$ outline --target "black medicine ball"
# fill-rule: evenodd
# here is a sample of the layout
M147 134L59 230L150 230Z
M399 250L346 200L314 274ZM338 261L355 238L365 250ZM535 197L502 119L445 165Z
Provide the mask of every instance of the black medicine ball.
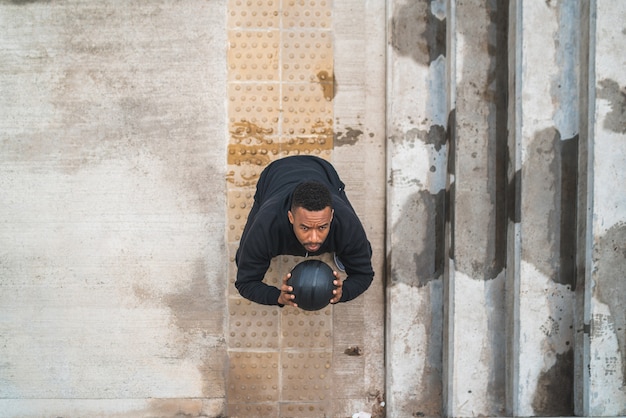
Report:
M291 276L287 283L288 285L293 287L294 301L299 308L310 311L320 310L329 304L335 288L333 284L334 277L332 269L324 262L317 260L307 260L300 263L293 268L291 272Z

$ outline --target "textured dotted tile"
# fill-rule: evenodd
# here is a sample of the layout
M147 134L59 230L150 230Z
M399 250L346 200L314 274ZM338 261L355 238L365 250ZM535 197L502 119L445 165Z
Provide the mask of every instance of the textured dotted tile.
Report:
M332 2L329 0L283 0L283 27L286 29L329 29L332 25Z
M333 44L330 32L319 32L295 31L282 34L281 54L282 58L281 64L282 78L282 82L315 82L313 83L330 81L329 75L333 74Z
M332 104L324 95L323 89L318 84L285 84L283 87L283 133L285 137L296 136L300 137L327 138L332 138L333 130L333 111Z
M226 180L229 184L229 189L247 189L251 187L255 187L259 177L262 171L265 167L261 158L253 162L249 160L238 164L229 164L226 177Z
M229 42L227 59L228 63L228 77L229 81L247 82L262 81L279 81L279 61L280 33L277 31L241 31L233 30L228 33Z
M265 307L240 298L234 286L237 270L233 260L253 199L255 186L262 171L271 161L291 155L309 154L330 160L334 140L333 115L334 83L332 25L332 0L228 0L228 118L229 140L227 155L229 269L229 308L228 331L229 365L227 393L228 417L309 417L332 416L329 406L331 393L328 375L332 364L332 306L314 313L292 308ZM273 259L263 281L277 287L282 281L282 277L303 258L282 256Z
M330 407L329 409L330 402L304 403L297 402L293 403L282 403L280 406L280 418L311 418L328 417L333 416L330 412Z
M228 5L228 27L252 30L256 29L275 28L279 27L280 19L280 0L229 0Z
M279 413L279 409L276 403L258 404L251 403L233 404L227 404L227 416L230 418L245 418L256 417L260 418L264 417L275 418L282 417L282 414Z
M265 166L280 153L280 115L279 84L254 85L246 84L230 84L229 89L229 131L230 137L228 149L228 164L239 165L246 163Z
M323 309L318 311L305 311L298 308L285 307L282 311L281 325L282 347L286 349L295 349L299 350L312 349L330 349L332 342L332 304Z
M232 190L228 191L227 197L229 217L228 218L229 223L228 228L228 242L239 241L247 220L248 215L253 203L254 190L250 188L246 190L242 189Z
M286 84L283 88L283 135L281 141L281 149L291 155L295 153L318 153L322 151L332 150L333 144L333 114L332 103L328 101L319 85L313 84L306 85Z
M237 404L246 403L265 403L278 402L280 392L278 375L279 371L279 358L278 353L272 352L229 352L229 374L227 392L229 403Z
M278 135L280 104L280 83L230 83L228 92L229 104L229 127L231 134L234 138L245 137L249 135L265 137L269 137ZM251 126L240 125L240 123L248 124Z
M280 318L277 307L264 306L256 304L241 298L229 299L229 346L235 349L249 349L264 350L277 349L279 345L279 332Z
M329 399L331 391L331 380L330 376L332 365L332 354L329 352L325 352L306 351L306 352L281 352L282 396L282 401L324 402Z

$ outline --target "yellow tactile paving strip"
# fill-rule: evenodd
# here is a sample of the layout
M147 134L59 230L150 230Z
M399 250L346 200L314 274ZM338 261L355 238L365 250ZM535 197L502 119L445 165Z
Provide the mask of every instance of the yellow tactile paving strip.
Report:
M230 0L228 4L228 96L229 140L227 160L228 168L228 226L227 235L231 265L252 203L257 179L263 168L272 161L289 155L310 154L329 159L333 146L333 100L334 94L332 16L332 2L325 0ZM241 298L234 288L236 269L229 269L229 312L228 329L229 365L227 395L229 416L284 416L315 417L329 414L331 388L329 374L332 364L332 306L317 312L307 312L295 309L259 306ZM273 261L265 281L277 286L282 276L300 259L292 257L279 257Z

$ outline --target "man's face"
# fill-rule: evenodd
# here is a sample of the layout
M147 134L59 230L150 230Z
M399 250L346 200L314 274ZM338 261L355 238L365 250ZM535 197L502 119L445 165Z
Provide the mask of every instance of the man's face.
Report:
M329 234L331 222L333 217L333 210L329 206L319 211L310 211L300 207L288 212L288 216L290 221L293 226L294 233L299 241L308 252L317 252Z

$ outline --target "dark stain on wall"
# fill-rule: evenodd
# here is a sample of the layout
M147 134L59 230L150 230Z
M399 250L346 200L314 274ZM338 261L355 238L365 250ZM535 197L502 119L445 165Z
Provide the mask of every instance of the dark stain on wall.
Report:
M391 276L392 282L402 281L413 286L422 287L426 285L431 281L439 279L443 272L445 248L444 238L445 216L445 189L433 195L427 191L423 190L412 195L402 209L400 220L394 226L394 234L402 245L394 247L394 261ZM421 225L417 234L415 225Z
M410 1L399 7L391 20L392 44L393 48L402 56L409 56L418 63L428 65L440 56L445 56L446 46L446 19L441 20L436 16L432 14L431 0Z
M446 143L447 137L445 127L434 124L430 126L428 131L416 128L411 129L405 132L403 136L392 136L391 138L393 142L402 141L412 141L419 140L425 144L432 145L438 152Z
M346 127L345 132L341 131L335 133L334 138L334 146L338 147L346 145L355 145L363 135L363 131L359 129L354 129L350 127Z
M561 354L556 354L556 362L550 369L542 373L539 377L532 405L535 415L540 416L569 416L573 414L573 373L574 361L573 350L571 349Z
M609 307L611 318L607 318L606 321L594 321L595 325L605 324L605 326L596 326L591 338L604 338L601 333L612 332L617 336L619 351L615 356L621 356L622 370L622 386L626 386L626 310L623 305L626 292L626 281L624 277L624 268L626 264L626 222L622 222L613 226L604 234L598 238L592 256L596 270L593 274L594 282L594 296ZM606 372L612 374L618 371L611 368L612 360L606 359Z
M610 103L611 110L606 116L603 127L608 130L622 134L626 133L626 88L620 86L616 81L609 79L600 80L596 93L598 98L608 100Z
M446 132L445 128L440 125L431 125L427 134L424 139L424 142L434 146L435 150L440 151L445 144L447 139Z
M562 140L559 132L554 128L548 128L537 133L529 148L528 158L523 167L522 191L524 196L523 210L528 229L532 227L533 235L527 237L529 244L525 246L524 250L528 255L524 258L530 261L544 274L557 283L569 285L574 289L576 284L577 194L578 159L578 137Z
M429 281L438 279L443 273L445 249L444 237L445 225L445 190L442 190L435 194L424 191L419 193L427 219L425 234L428 245L425 245L421 252L416 253L414 257L416 269L415 269L418 279L418 286L425 286Z
M177 293L170 294L163 297L163 300L170 310L179 328L187 332L192 332L199 331L217 334L221 332L221 328L222 314L209 307L216 306L223 302L219 298L219 291L212 294L209 290L209 282L203 260L197 260L195 266L196 271L188 288L182 289Z

